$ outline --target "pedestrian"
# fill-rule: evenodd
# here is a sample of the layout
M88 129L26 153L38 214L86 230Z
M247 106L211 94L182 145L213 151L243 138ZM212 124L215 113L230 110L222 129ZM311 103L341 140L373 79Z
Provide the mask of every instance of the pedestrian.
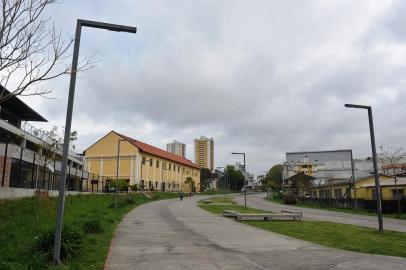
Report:
M183 200L183 196L184 196L183 192L179 192L179 197L181 201Z

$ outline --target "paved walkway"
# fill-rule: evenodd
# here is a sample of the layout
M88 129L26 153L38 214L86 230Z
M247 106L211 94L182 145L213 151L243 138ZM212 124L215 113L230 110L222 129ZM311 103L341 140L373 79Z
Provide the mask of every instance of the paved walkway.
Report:
M347 224L366 227L374 228L378 229L378 221L376 216L360 215L348 213L309 208L290 206L280 204L267 201L263 198L266 196L265 192L253 195L247 195L247 206L250 207L272 212L279 213L281 209L287 209L297 211L301 211L305 220L313 220L326 221ZM406 220L403 220L391 218L383 218L384 230L389 230L402 232L406 232ZM237 195L234 200L240 204L244 204L244 195Z
M142 205L127 214L118 226L106 264L105 269L177 269L192 269L196 270L205 269L273 269L364 269L403 269L406 264L406 259L374 255L369 255L323 247L318 245L262 230L215 215L198 208L196 202L205 197L195 196L191 198L186 198L181 202L175 199L155 202Z

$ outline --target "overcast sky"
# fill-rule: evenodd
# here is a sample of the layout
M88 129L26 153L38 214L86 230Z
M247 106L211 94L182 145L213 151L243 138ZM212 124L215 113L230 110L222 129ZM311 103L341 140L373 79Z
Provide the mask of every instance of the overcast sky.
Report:
M236 151L247 152L247 170L258 174L283 161L285 152L311 150L353 149L356 157L370 156L369 130L366 111L345 109L343 103L359 103L373 106L377 145L405 145L406 121L406 1L323 1L252 1L234 0L226 1L154 0L86 1L64 0L53 6L48 13L65 34L73 36L77 18L88 19L135 26L139 29L136 35L88 29L82 30L81 55L90 55L96 51L99 62L95 68L80 75L77 82L73 126L78 132L77 150L82 151L108 132L114 130L164 149L166 143L175 139L187 143L187 156L193 160L193 139L202 135L215 138L215 166L222 166L239 161L229 153ZM69 77L63 77L47 84L54 89L51 99L29 97L23 99L50 121L46 124L34 124L44 128L54 125L63 126L69 85Z

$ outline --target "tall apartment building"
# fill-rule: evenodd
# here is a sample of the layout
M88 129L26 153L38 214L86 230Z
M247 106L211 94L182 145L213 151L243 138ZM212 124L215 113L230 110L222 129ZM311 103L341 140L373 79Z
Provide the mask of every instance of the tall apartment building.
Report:
M171 153L175 154L182 157L186 157L186 145L183 143L179 142L175 140L171 143L168 143L167 146L167 151Z
M202 136L200 137L202 138L196 138L194 141L194 147L195 163L201 167L211 169L209 170L213 172L215 168L214 163L214 142L213 138L209 138Z

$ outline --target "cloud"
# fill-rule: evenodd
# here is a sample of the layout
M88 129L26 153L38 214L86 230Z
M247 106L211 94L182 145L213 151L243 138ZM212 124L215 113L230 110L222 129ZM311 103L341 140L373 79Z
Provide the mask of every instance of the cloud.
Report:
M132 35L87 29L82 33L81 54L91 54L97 49L97 58L102 60L97 67L81 75L78 81L73 125L79 134L78 148L84 149L110 130L116 130L163 148L168 141L176 139L187 143L189 158L193 157L192 143L194 138L203 135L215 138L215 164L221 166L238 160L229 153L233 151L247 151L247 169L260 174L272 165L283 161L284 152L291 151L352 148L357 157L370 156L368 125L366 112L346 109L343 103L360 103L372 105L374 110L377 144L396 145L405 144L404 136L406 128L403 124L406 112L402 106L406 102L405 80L406 58L405 27L403 19L406 7L401 1L253 1L129 1L72 1L59 3L49 12L64 31L73 32L76 17L138 26L138 34ZM63 124L68 84L68 77L50 83L55 90L56 100L32 99L32 103L53 123Z

